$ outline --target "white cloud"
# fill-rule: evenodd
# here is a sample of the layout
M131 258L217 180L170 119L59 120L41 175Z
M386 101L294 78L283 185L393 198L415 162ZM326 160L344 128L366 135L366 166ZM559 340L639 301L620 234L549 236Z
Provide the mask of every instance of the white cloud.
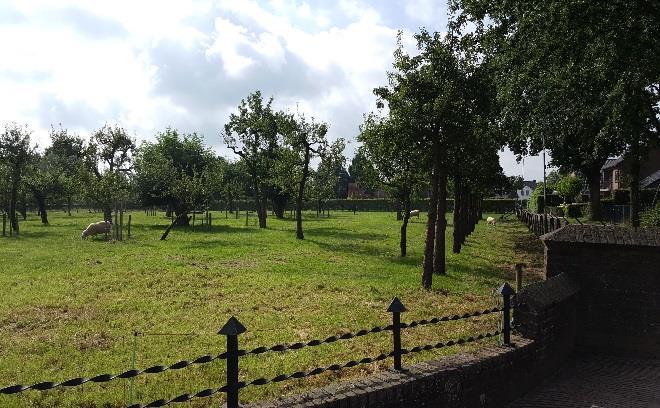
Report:
M277 109L299 109L330 124L329 137L354 139L363 114L376 108L372 88L386 83L386 71L390 68L398 29L404 29L407 48L412 47L411 34L419 21L444 20L442 3L415 0L401 4L397 2L368 3L357 0L326 2L315 0L171 0L114 0L63 0L56 2L45 0L6 2L0 1L0 38L12 40L0 42L0 94L12 96L0 99L0 121L12 120L30 124L41 147L47 143L48 128L57 122L86 136L106 122L117 122L141 139L152 138L155 132L171 124L186 132L198 131L206 135L207 142L219 148L219 133L228 115L249 92L260 88L266 96L274 96ZM354 142L346 153L352 154ZM506 159L506 166L516 168Z

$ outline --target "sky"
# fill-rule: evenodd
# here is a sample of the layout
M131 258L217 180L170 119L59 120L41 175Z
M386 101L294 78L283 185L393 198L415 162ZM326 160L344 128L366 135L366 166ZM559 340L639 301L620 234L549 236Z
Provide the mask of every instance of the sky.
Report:
M57 0L0 0L0 123L15 122L28 125L39 147L47 146L50 126L61 126L86 137L106 123L120 125L139 141L152 140L157 132L171 126L185 133L197 132L221 155L232 158L222 142L221 131L229 116L249 93L260 89L265 97L273 97L275 108L302 112L330 125L329 139L343 138L348 142L345 154L350 159L358 145L356 139L364 114L377 109L373 88L386 84L386 72L390 69L398 31L402 30L406 49L414 50L412 34L424 26L431 31L444 31L447 23L446 0L393 0L368 2L356 0L262 0L178 0L174 1L130 0ZM506 150L500 153L501 164L507 175L522 175L527 179L542 179L542 161L537 157L529 157L519 164L512 153Z

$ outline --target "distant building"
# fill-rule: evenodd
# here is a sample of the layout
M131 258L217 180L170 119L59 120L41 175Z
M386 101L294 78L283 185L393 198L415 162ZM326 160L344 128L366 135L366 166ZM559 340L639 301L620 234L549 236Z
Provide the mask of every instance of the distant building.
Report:
M629 161L625 157L609 158L601 169L601 173L600 190L601 196L609 196L615 191L629 187L628 175L629 171ZM660 183L660 147L650 151L646 157L640 163L640 188L657 188Z
M372 191L369 191L360 186L359 183L348 183L348 198L357 199L381 199L390 197L385 191L380 189Z
M524 180L522 189L520 189L516 191L518 200L528 200L535 189L537 185L537 181L533 180L530 181L525 181Z

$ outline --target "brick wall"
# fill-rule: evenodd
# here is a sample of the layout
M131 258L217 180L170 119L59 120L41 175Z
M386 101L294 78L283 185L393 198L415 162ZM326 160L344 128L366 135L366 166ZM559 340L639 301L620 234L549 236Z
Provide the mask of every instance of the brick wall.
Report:
M249 406L253 408L274 408L278 407L297 408L343 408L466 407L500 407L520 396L553 374L572 349L575 329L574 309L577 287L564 275L531 285L521 291L517 298L526 305L514 311L514 321L522 326L519 332L526 337L516 336L512 338L515 346L487 346L474 353L456 355L411 366L402 372L391 370L382 371L363 379L343 382L295 396Z
M562 272L570 277L581 287L577 310L578 329L577 334L577 344L585 348L619 354L660 356L660 229L635 229L619 227L569 225L556 232L541 237L545 245L546 276L553 276Z

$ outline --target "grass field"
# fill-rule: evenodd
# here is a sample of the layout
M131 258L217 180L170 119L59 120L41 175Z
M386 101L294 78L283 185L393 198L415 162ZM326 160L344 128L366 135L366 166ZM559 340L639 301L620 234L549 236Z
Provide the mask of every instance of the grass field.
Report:
M494 307L493 289L505 281L513 281L513 264L525 261L531 274L542 268L542 245L516 220L499 222L495 228L480 223L459 256L447 251L448 275L434 278L433 291L420 289L424 220L413 220L409 229L409 258L398 258L398 224L393 213L332 213L329 219L306 214L304 242L295 240L295 221L268 219L269 229L259 230L253 217L246 228L244 216L237 220L216 211L212 231L174 229L166 242L158 240L168 221L161 214L149 217L138 211L133 213L132 239L121 242L107 242L101 239L79 240L82 229L101 215L80 212L68 217L61 213L51 213L51 225L42 226L34 213L21 226L21 238L0 238L0 377L0 386L119 372L131 368L134 350L137 369L224 351L224 337L215 334L231 315L236 315L249 330L238 339L241 348L309 340L389 323L390 317L385 311L393 296L399 296L408 309L403 321ZM139 376L131 386L128 379L44 392L29 391L13 396L0 396L0 407L40 407L63 406L112 407L174 396L224 384L224 360L180 370ZM241 377L247 380L347 361L392 350L389 332L296 351L241 358ZM361 376L392 363L388 360L335 373L241 390L243 402L261 400L327 383L340 377ZM494 316L403 331L404 348L495 329ZM404 357L404 364L466 350L474 344ZM191 402L187 406L219 405L223 395ZM451 224L446 234L450 243Z

